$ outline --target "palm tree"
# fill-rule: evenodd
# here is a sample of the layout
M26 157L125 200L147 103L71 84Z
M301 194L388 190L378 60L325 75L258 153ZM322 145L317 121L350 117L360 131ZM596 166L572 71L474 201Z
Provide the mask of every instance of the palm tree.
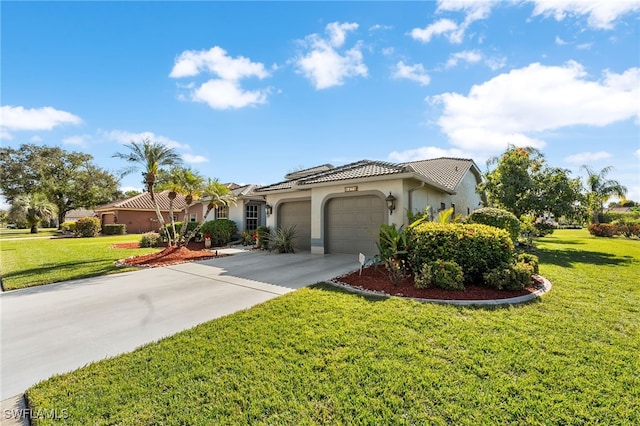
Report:
M37 234L38 230L38 224L43 220L48 220L55 216L57 212L57 207L52 203L42 194L37 193L35 194L27 194L18 196L13 200L10 214L11 216L24 218L25 221L30 228L30 233Z
M628 189L615 180L607 180L605 176L614 168L611 166L606 167L597 173L584 164L581 168L587 172L586 185L586 197L588 206L591 210L593 215L593 223L599 224L599 215L603 210L604 203L612 196L624 197Z
M201 187L204 180L198 173L188 168L177 166L168 171L161 170L158 176L156 186L157 190L168 190L169 206L169 214L171 222L172 235L175 236L176 244L178 240L175 225L174 212L174 204L178 194L182 194L188 196L193 193L197 188ZM183 227L186 220L186 216L187 212L185 208L183 218ZM193 196L191 195L191 201Z
M164 167L169 167L178 165L182 163L180 156L173 149L157 142L151 142L148 138L144 138L141 143L132 142L124 145L129 149L129 153L115 153L113 157L123 159L133 164L121 172L122 176L133 173L142 167L145 186L151 197L160 227L167 236L169 245L171 245L171 237L166 229L164 219L161 213L155 196L154 187L160 170Z
M207 209L197 227L189 233L183 243L185 245L198 233L206 218L213 209L220 206L236 205L236 197L227 186L221 183L216 179L212 179L208 178L201 190L201 195L205 198L210 198L210 199L207 205Z

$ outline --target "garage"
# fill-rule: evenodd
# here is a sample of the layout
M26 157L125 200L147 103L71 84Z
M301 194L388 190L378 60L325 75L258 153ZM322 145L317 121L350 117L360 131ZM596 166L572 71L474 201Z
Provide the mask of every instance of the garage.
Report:
M356 254L362 253L369 257L378 253L376 244L378 240L377 236L380 224L386 223L386 208L384 200L377 196L342 197L330 199L326 208L326 237L325 246L328 253Z
M297 251L309 251L311 243L311 200L306 201L292 201L281 204L278 209L278 226L281 228L295 226L296 232L295 247Z

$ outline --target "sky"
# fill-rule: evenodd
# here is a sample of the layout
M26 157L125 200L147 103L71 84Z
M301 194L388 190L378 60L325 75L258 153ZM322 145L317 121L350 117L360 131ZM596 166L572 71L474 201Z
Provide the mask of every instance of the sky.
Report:
M112 154L129 151L124 145L147 137L175 149L186 164L207 177L242 184L279 183L287 172L328 163L337 166L364 159L401 162L446 156L473 159L483 172L488 158L504 152L508 145L537 147L545 156L549 166L569 169L573 177L584 176L583 164L597 171L613 165L608 177L628 187L627 199L640 200L640 0L579 0L445 1L431 2L16 2L0 1L1 29L0 144L14 148L25 142L92 154L96 165L117 174L127 165ZM122 190L143 188L138 173L121 178Z

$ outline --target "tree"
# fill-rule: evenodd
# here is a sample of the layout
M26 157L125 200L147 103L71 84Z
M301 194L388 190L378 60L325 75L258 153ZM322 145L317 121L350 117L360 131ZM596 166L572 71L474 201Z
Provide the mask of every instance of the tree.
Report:
M222 206L236 205L236 198L228 187L220 182L216 179L210 179L209 177L201 191L201 193L204 198L209 198L209 201L207 205L207 209L202 219L194 230L191 231L186 237L184 241L185 246L199 231L208 215L214 208Z
M37 234L38 230L38 224L43 220L50 220L56 213L56 206L48 200L46 196L42 194L37 193L33 194L26 194L18 196L13 199L11 208L10 215L20 221L24 220L29 227L32 234Z
M132 164L121 172L123 176L130 174L142 168L145 188L150 194L161 230L166 234L170 246L172 239L166 229L164 219L160 211L155 195L154 187L156 183L159 171L164 167L171 167L181 164L182 160L175 150L157 142L151 142L148 138L144 138L141 143L132 142L124 146L130 151L126 153L116 153L112 157L123 159Z
M489 167L495 165L494 169L486 172L482 183L478 185L478 189L486 193L490 205L508 210L519 218L525 215L540 217L546 213L550 213L557 217L572 213L576 202L579 198L579 192L580 184L579 179L570 179L568 170L547 167L543 154L534 148L517 148L510 145L504 154L499 157L494 157L487 162Z
M1 209L0 212L0 224L3 224L7 223L8 219L8 212L5 210Z
M110 173L92 164L92 155L76 152L67 152L58 147L39 146L31 144L23 144L18 149L8 148L0 148L0 190L10 203L18 196L28 194L34 195L38 193L43 195L52 203L56 204L58 224L63 223L66 212L79 208L90 208L113 200L117 191L118 180Z
M612 166L605 167L601 171L597 173L586 165L584 165L580 168L586 171L587 175L585 182L586 190L585 198L588 208L592 214L594 224L599 224L599 215L603 210L604 203L612 196L624 197L627 192L627 188L623 186L616 180L609 180L606 178L608 174L613 168Z

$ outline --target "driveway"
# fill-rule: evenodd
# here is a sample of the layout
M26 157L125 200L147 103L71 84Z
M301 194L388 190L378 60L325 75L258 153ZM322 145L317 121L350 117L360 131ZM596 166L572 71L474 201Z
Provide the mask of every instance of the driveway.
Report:
M261 252L243 252L232 256L192 263L79 280L7 292L0 294L0 356L0 400L22 393L30 386L53 375L73 370L92 362L133 350L138 347L202 323L255 305L305 286L329 279L357 268L357 255L272 254Z

